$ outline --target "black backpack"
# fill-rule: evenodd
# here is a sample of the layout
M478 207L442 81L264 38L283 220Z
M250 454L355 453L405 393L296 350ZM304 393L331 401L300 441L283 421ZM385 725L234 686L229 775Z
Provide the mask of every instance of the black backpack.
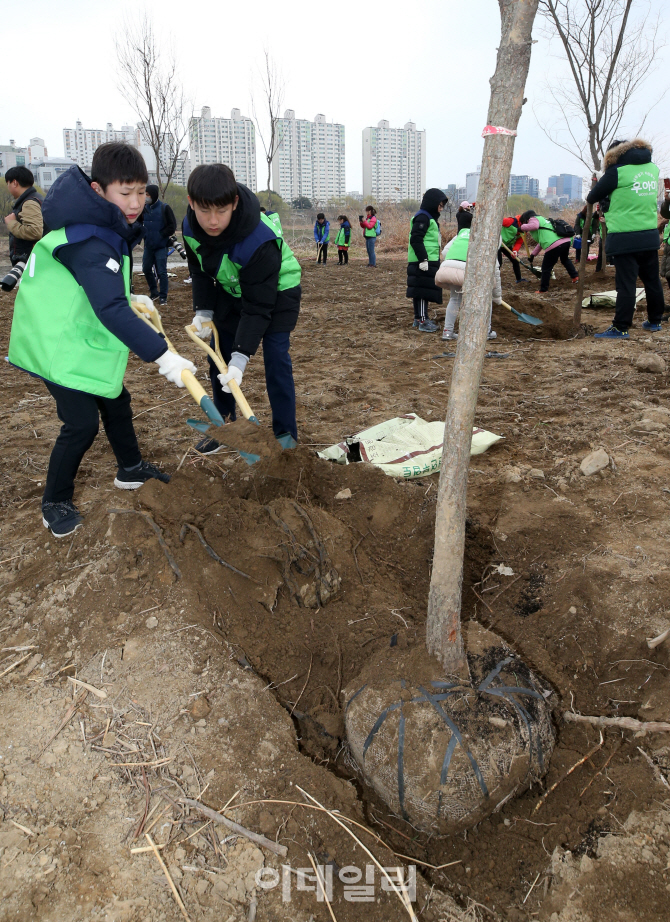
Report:
M571 238L574 234L574 229L564 220L560 218L548 218L549 222L552 226L555 233L561 238Z

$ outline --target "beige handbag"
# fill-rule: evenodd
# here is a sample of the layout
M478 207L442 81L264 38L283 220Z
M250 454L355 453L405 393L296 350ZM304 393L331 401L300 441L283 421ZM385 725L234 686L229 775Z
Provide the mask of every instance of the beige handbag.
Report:
M465 268L465 263L462 263L462 268L453 265L454 261L447 260L443 261L436 273L434 281L437 286L443 288L447 288L452 287L461 288L464 282Z

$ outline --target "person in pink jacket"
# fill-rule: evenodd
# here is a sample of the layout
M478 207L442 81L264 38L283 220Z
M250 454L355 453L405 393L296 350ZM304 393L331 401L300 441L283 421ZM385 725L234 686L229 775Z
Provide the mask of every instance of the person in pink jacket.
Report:
M523 213L519 220L521 233L530 232L536 242L536 246L531 255L531 265L534 258L544 249L544 255L542 263L539 293L543 293L548 290L552 272L556 263L560 260L570 277L573 283L578 282L578 272L569 257L569 252L572 241L571 236L562 237L557 233L549 220L530 210Z
M363 230L369 262L368 267L376 268L376 262L375 245L377 234L377 222L376 211L373 206L369 205L365 209L366 213L365 217L359 215L359 223Z

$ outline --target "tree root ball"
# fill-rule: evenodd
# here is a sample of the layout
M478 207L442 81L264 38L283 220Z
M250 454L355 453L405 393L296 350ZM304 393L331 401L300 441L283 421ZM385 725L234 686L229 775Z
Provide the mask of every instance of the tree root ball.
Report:
M348 743L363 778L395 813L426 833L450 834L477 824L505 801L546 774L555 741L547 697L548 688L498 636L471 621L463 629L472 683L440 672L440 664L421 647L401 656L394 647L378 653L346 690L345 723Z

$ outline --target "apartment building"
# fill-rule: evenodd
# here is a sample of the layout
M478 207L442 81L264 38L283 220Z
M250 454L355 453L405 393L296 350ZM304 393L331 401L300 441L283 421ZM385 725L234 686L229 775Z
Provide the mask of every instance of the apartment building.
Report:
M255 126L251 118L242 116L240 109L232 108L230 118L212 117L211 107L203 106L199 117L192 117L189 128L190 160L192 169L201 164L222 163L231 168L237 180L248 186L253 192L257 191L256 154Z
M378 202L398 202L405 199L421 200L426 187L426 130L417 131L415 123L408 121L402 129L391 128L388 120L381 120L376 127L368 127L363 130L362 144L363 166L363 194L365 201L372 197Z
M307 198L315 205L325 206L329 202L342 198L345 194L345 130L342 124L327 121L325 114L318 113L313 120L296 119L294 110L287 109L277 123L279 143L272 165L272 187L286 201L291 202L303 197Z
M526 175L513 175L510 176L508 191L508 195L528 195L535 198L539 198L539 180L530 177Z
M77 120L75 129L63 129L64 153L66 158L79 165L82 170L89 171L92 163L93 155L98 146L104 143L114 141L127 143L140 148L140 132L138 127L129 125L122 126L120 130L115 130L112 123L107 123L105 129L84 129L81 121Z

